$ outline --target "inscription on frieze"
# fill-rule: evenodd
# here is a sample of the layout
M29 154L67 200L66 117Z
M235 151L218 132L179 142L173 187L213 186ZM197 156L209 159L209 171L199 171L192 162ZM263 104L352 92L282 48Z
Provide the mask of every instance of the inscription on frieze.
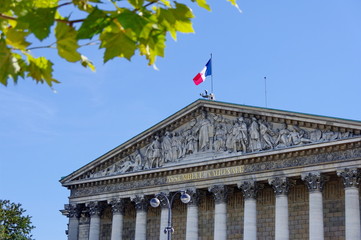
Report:
M220 177L225 177L230 176L235 174L239 174L244 172L244 166L236 166L234 167L222 168L210 170L195 172L183 174L179 174L170 176L167 176L166 181L166 183L173 183L189 181L194 180L198 180L211 178Z

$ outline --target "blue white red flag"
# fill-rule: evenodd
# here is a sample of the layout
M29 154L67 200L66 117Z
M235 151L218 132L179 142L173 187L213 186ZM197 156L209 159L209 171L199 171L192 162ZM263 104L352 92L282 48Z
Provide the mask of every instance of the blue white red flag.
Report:
M205 81L206 77L212 75L212 65L211 60L213 59L209 59L205 66L200 73L197 74L193 79L194 83L197 85Z

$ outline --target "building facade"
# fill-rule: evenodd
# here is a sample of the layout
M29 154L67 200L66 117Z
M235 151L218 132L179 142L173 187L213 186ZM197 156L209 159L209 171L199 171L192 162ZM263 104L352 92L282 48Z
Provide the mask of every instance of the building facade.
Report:
M150 199L161 192L175 199L172 208L174 233L171 238L192 240L261 239L340 239L352 240L361 239L360 226L360 200L359 187L361 168L361 122L262 108L205 100L198 100L159 123L60 180L61 184L70 190L69 201L61 212L69 218L67 234L69 240L167 239L164 232L168 219L168 208L163 205L155 209L149 205ZM181 203L179 191L186 191L192 198L188 204Z

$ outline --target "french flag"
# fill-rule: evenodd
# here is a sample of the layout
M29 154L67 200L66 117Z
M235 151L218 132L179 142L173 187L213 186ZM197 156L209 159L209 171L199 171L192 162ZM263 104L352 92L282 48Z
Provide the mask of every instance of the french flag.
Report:
M209 60L205 66L200 73L197 74L193 79L194 83L197 85L205 81L206 77L212 75L212 64L211 60L213 59L209 59Z

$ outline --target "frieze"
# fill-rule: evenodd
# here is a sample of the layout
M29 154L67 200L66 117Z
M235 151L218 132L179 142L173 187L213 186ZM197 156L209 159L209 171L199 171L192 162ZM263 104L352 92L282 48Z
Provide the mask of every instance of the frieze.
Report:
M357 157L361 157L361 148L355 148L341 151L321 153L312 155L287 158L280 160L259 162L257 163L247 164L237 167L242 167L243 173L253 173L278 170L295 167L306 166L310 166L322 163L334 162L352 159ZM108 193L119 192L153 186L163 186L171 183L167 182L168 177L157 177L153 178L118 183L116 184L101 185L75 189L71 189L71 197L77 197L94 195ZM218 176L214 176L208 175L209 179L211 179ZM189 182L190 180L183 179L185 180L179 182ZM226 173L223 177L227 177ZM238 174L242 174L240 171Z
M196 158L211 153L216 158L220 158L226 155L241 155L264 151L268 150L279 149L301 146L314 143L326 142L349 138L355 136L350 131L342 132L332 131L328 129L315 129L288 124L271 122L254 117L246 118L242 117L226 116L203 111L201 115L193 119L189 122L171 131L166 131L161 135L154 135L149 144L132 152L125 157L116 156L116 162L108 166L101 169L93 169L86 174L81 178L96 178L169 166L192 159L194 162Z

